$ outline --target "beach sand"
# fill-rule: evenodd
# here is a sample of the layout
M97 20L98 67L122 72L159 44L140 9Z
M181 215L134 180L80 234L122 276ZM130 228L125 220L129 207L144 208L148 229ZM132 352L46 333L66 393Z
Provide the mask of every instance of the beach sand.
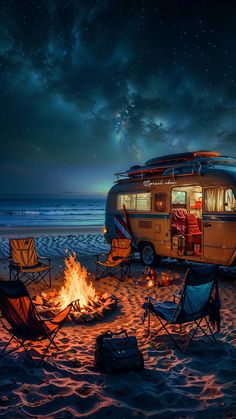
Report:
M53 257L53 288L60 288L63 282L64 261L64 249L75 251L80 262L91 273L90 278L97 291L115 295L119 301L118 309L99 322L84 325L67 323L55 338L60 350L51 356L42 368L34 368L24 352L20 351L0 360L0 417L9 418L72 418L76 417L97 418L137 418L236 418L236 402L234 398L236 393L236 323L235 275L222 273L220 283L222 310L221 332L216 333L218 342L213 345L206 343L204 338L198 338L192 345L188 353L184 354L175 348L169 337L163 334L156 336L147 337L147 324L142 325L141 318L143 313L142 304L146 295L151 295L161 300L172 299L172 293L180 290L188 264L165 263L158 268L158 276L161 271L170 270L173 279L169 287L147 289L147 285L140 285L142 277L143 267L137 258L132 267L132 276L123 283L114 278L106 278L94 282L95 255L108 250L110 246L103 242L102 228L72 231L54 229L18 231L2 231L0 241L0 279L8 279L8 267L5 258L8 254L8 238L15 236L34 236L39 254ZM130 372L114 375L102 374L93 369L95 337L109 329L116 332L124 328L131 334L136 336L145 361L145 370L138 372ZM7 332L0 328L0 350L8 337ZM31 285L28 290L32 296L43 290L39 285ZM35 357L43 346L41 343L34 347ZM153 318L152 325L153 333L157 325Z

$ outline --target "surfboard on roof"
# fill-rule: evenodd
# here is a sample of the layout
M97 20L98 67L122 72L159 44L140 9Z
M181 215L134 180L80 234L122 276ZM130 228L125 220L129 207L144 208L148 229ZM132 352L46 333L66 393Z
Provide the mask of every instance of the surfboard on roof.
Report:
M131 167L130 169L123 173L117 173L116 176L134 177L138 176L165 174L165 171L169 169L176 168L181 169L181 168L189 170L190 165L196 164L196 169L199 169L201 164L206 164L211 162L214 163L215 159L224 159L223 161L231 160L235 160L236 165L236 160L226 156L222 156L222 154L218 152L206 151L199 151L189 152L175 154L156 157L147 161L143 166L136 165Z

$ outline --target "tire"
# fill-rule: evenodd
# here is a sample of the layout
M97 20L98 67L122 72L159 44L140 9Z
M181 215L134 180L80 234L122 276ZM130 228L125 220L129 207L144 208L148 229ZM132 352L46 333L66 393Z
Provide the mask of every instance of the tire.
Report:
M141 262L146 266L155 266L159 264L161 259L160 256L157 256L154 249L153 245L150 243L144 243L141 248L140 253Z

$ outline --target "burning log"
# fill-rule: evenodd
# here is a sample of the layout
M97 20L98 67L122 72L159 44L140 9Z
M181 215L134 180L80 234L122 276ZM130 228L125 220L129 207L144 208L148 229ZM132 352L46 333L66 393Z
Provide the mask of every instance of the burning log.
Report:
M88 277L87 270L76 261L76 255L72 254L65 260L66 268L64 274L65 280L62 288L58 291L43 292L35 297L34 302L40 306L44 315L49 317L63 309L73 301L72 309L68 320L78 323L84 323L102 319L106 315L117 307L117 300L115 296L105 293L99 296L91 283L88 283Z

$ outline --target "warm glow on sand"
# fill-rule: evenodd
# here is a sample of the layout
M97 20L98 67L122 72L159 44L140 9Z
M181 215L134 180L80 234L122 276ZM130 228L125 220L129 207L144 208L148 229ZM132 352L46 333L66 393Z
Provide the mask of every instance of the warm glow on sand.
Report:
M149 280L148 283L148 287L151 288L154 286L154 282L151 280Z
M94 288L91 283L88 283L87 272L86 268L82 267L79 261L76 261L76 254L74 253L68 256L65 261L66 268L64 272L64 277L65 279L64 284L60 290L56 302L62 310L69 304L73 301L79 300L79 304L81 309L87 306L91 301L96 302L98 301L98 297Z

